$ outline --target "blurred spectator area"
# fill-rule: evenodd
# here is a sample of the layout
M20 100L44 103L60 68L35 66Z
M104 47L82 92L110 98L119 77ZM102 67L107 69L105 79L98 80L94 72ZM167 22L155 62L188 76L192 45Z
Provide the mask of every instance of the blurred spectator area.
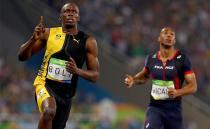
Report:
M123 91L118 91L122 75L118 73L126 74L125 70L134 75L143 66L145 57L149 53L158 50L159 46L157 40L160 29L165 26L173 27L176 31L177 40L176 44L179 49L187 54L191 59L198 83L198 92L193 96L199 99L210 105L210 24L210 1L206 0L178 0L174 1L164 0L109 0L74 0L79 5L81 18L79 27L87 31L96 36L101 51L99 52L100 56L107 55L101 62L102 78L112 78L106 80L102 87L99 83L95 86L81 79L78 89L78 93L75 98L71 121L67 126L71 125L72 129L92 129L96 128L105 129L113 128L128 129L136 129L142 126L145 107L138 107L124 103L123 99L116 97L120 93L131 100L135 98L135 94L120 87ZM27 129L37 125L33 122L38 120L38 113L34 99L34 91L32 85L34 77L35 77L41 61L40 53L26 63L21 63L17 61L17 54L19 46L29 38L38 22L40 15L44 15L44 20L46 27L59 26L59 12L62 5L69 0L22 0L21 2L18 0L2 0L0 6L0 105L0 129ZM189 117L185 119L186 129L194 129L198 128L195 122ZM121 65L115 69L111 69L116 61ZM103 87L109 87L114 93L107 92ZM107 59L111 59L111 64L103 66L106 64ZM104 108L105 113L99 110ZM133 117L127 117L131 113ZM143 97L141 103L145 102ZM109 81L111 85L106 85ZM105 116L110 113L115 114ZM23 124L21 120L26 121ZM14 121L20 124L16 125ZM33 119L30 114L34 115ZM32 124L27 125L30 121Z

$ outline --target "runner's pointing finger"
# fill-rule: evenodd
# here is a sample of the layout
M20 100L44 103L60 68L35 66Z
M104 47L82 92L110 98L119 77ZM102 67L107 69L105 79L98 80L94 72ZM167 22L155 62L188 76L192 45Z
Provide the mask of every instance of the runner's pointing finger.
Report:
M44 24L44 17L42 16L41 15L39 24L43 26Z

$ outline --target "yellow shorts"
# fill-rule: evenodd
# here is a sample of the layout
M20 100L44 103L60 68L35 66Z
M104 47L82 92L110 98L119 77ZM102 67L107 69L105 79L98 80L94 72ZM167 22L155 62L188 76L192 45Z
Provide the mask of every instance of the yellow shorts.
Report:
M35 89L36 97L37 104L40 112L43 112L42 105L43 101L47 98L51 96L50 95L47 90L45 86L45 81L40 79L36 78L34 84Z

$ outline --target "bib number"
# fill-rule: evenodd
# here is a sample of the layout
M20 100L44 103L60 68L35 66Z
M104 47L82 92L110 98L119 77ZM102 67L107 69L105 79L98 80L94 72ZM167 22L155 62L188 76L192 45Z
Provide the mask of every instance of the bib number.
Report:
M154 80L152 81L152 85L151 96L156 100L164 100L169 99L168 92L168 88L174 88L174 84L173 81L168 81L158 80Z
M53 80L64 83L71 83L71 80L73 75L67 71L66 70L66 64L65 64L67 61L59 59L53 58L51 58L49 62L47 76L48 79Z

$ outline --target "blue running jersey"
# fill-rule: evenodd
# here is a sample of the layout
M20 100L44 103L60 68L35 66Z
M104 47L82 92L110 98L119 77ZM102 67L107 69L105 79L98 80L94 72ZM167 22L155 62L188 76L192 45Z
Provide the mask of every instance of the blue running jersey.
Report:
M184 75L193 73L191 63L189 59L183 54L179 51L177 50L173 57L172 58L167 60L165 64L161 61L160 56L160 52L158 51L157 53L147 56L145 63L145 69L149 74L150 78L152 78L152 82L151 97L150 105L160 107L172 107L176 105L177 107L177 103L181 103L181 97L175 98L171 98L167 95L168 91L168 88L172 88L179 89L181 88L184 81Z
M191 63L187 57L179 51L177 50L173 57L171 59L167 60L165 64L161 61L160 56L160 52L147 56L144 69L145 70L149 73L150 78L152 78L151 100L147 111L145 120L144 129L183 129L182 127L182 123L181 102L181 97L174 98L170 98L168 95L168 88L173 88L178 89L182 88L182 85L184 81L184 75L193 73L191 65Z

